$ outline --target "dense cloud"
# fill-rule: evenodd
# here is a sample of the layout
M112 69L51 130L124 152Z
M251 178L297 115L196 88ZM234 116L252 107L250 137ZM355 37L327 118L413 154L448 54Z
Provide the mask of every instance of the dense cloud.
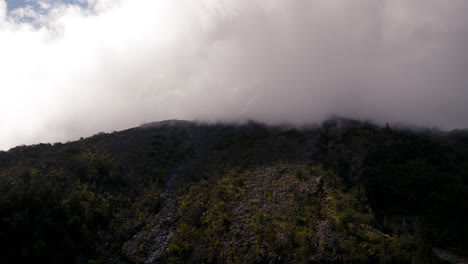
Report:
M253 119L270 123L286 122L298 124L317 122L332 114L376 120L380 122L403 122L416 125L438 126L445 129L468 126L468 23L466 19L467 0L313 0L286 1L282 0L223 1L215 0L89 0L87 8L69 5L41 5L41 10L24 8L8 13L4 0L0 0L0 150L17 145L74 139L101 131L119 130L146 122L167 119L234 120Z

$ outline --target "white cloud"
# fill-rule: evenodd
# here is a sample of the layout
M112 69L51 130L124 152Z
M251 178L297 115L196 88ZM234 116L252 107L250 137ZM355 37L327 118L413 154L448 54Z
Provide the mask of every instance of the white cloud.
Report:
M0 23L3 23L5 19L6 16L7 6L5 1L0 1Z
M102 131L117 130L137 125L142 122L173 118L234 120L252 118L267 122L315 122L333 113L356 117L373 118L384 122L400 121L423 125L437 125L447 128L468 126L467 112L468 88L467 65L468 27L463 10L467 10L468 2L463 0L388 0L384 1L364 0L349 1L337 0L297 1L133 0L89 0L91 10L76 6L52 5L50 12L27 15L36 17L34 26L1 15L6 12L5 1L0 2L0 149L22 144L73 139Z

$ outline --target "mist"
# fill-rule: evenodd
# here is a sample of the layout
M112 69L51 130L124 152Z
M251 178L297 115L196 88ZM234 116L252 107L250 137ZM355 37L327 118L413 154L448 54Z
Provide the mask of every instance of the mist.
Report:
M336 115L391 123L396 122L419 126L433 126L448 129L468 127L468 23L466 16L468 0L313 0L284 1L280 0L223 1L155 0L89 0L82 6L39 1L39 9L21 8L8 12L5 0L0 0L0 149L5 150L16 145L72 140L97 133L119 130L158 120L177 119L230 122L251 119L270 124L287 123L300 125L319 122L331 115Z

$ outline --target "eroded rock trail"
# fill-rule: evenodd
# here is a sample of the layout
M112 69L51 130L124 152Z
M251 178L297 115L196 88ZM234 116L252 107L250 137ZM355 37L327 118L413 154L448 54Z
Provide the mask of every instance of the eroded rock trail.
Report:
M164 205L159 214L158 222L151 230L150 243L150 247L148 251L148 257L144 263L159 263L166 259L168 254L168 247L176 228L177 214L177 198L175 192L179 182L190 173L194 166L193 162L186 161L182 166L175 169L172 173L166 185L163 193Z
M122 246L122 253L123 257L131 262L140 263L161 263L167 258L168 252L168 247L176 228L177 214L177 198L175 192L178 185L182 179L190 174L196 165L193 161L188 160L170 172L162 194L164 201L159 213L149 218L145 226L139 231L128 241Z

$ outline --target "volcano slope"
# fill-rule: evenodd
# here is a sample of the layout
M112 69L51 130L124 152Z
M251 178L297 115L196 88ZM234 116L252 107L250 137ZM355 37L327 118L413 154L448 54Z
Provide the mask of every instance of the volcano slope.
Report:
M0 248L3 263L43 262L56 263L450 263L451 258L463 263L468 253L468 132L463 130L446 131L382 127L366 122L336 118L315 126L297 128L286 126L269 126L253 122L240 125L199 123L173 120L148 124L121 132L103 133L75 142L21 146L0 153Z

